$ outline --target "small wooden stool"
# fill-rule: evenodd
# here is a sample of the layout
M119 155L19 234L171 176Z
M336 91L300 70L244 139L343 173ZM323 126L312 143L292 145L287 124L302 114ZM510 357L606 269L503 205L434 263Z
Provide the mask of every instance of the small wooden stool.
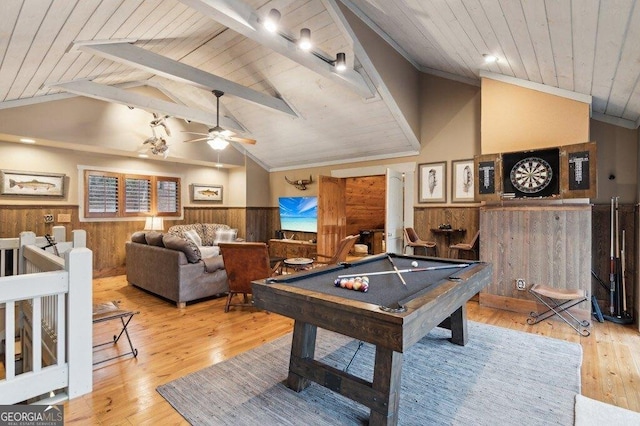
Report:
M532 311L526 322L531 325L536 324L543 320L556 315L582 336L589 336L590 332L585 328L591 326L588 320L581 321L569 312L568 309L578 304L587 300L586 291L583 289L561 289L539 284L535 284L528 291L549 309L541 314ZM564 316L565 312L574 322L572 322Z

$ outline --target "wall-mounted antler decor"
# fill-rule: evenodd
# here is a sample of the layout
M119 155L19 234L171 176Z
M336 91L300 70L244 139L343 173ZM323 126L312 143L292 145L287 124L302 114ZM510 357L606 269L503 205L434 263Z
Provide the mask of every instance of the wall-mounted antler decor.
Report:
M312 176L310 174L310 178L307 180L301 180L303 179L293 181L289 180L285 175L285 178L286 182L290 184L295 186L297 189L302 190L306 190L307 188L306 184L307 185L313 182L312 180Z

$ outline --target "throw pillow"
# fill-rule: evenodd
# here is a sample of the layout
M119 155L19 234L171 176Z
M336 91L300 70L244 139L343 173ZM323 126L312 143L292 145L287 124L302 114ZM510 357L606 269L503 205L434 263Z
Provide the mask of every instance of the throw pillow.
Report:
M147 244L147 242L145 236L145 232L143 231L138 231L134 233L133 233L131 237L131 241L137 243L143 244Z
M153 231L151 231L146 233L145 238L148 245L156 246L160 247L164 247L163 240L163 234L159 232Z
M220 252L220 248L216 246L200 246L197 248L199 248L201 255L203 259L205 258L218 256Z
M189 240L185 239L173 234L165 234L163 238L163 242L166 248L182 251L185 255L188 262L192 263L196 263L200 260L201 256L200 252L198 248L195 244Z
M209 224L202 224L203 230L202 238L204 246L210 246L214 245L215 234L216 230L221 229L229 229L229 226L225 224L214 224L209 223Z
M190 240L197 246L203 246L201 238L198 234L194 229L190 229L192 230L187 230L183 232L183 234L185 238Z
M214 245L218 245L218 243L231 242L235 242L237 234L237 229L216 229L214 237Z

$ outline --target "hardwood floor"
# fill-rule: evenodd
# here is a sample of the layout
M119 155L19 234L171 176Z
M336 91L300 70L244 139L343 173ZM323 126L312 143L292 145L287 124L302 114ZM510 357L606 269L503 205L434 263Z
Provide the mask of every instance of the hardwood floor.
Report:
M289 318L245 308L223 313L224 297L188 305L185 310L128 285L124 276L94 279L94 302L118 300L124 308L141 311L134 318L129 327L133 342L139 351L138 358L125 357L95 366L93 373L94 389L92 393L65 403L65 423L107 425L188 424L155 390L157 386L231 357L288 333L293 323ZM526 315L482 307L472 300L467 306L470 320L580 343L583 349L582 378L582 395L640 412L640 335L634 327L617 325L609 322L593 324L591 337L582 338L564 323L554 320L548 320L533 326L526 325ZM94 344L109 340L119 329L115 320L94 325ZM117 350L128 351L127 341L121 341L116 348L108 346L94 353L94 359L111 356Z

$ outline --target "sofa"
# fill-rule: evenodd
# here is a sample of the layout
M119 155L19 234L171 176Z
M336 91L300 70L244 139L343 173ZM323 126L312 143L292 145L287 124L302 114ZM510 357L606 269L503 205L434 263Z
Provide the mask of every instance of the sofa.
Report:
M173 302L180 308L186 307L185 303L212 296L226 294L228 290L227 276L224 267L223 259L219 254L218 242L235 241L237 232L227 225L219 224L174 225L165 233L153 231L142 231L134 233L126 244L126 274L128 283Z

